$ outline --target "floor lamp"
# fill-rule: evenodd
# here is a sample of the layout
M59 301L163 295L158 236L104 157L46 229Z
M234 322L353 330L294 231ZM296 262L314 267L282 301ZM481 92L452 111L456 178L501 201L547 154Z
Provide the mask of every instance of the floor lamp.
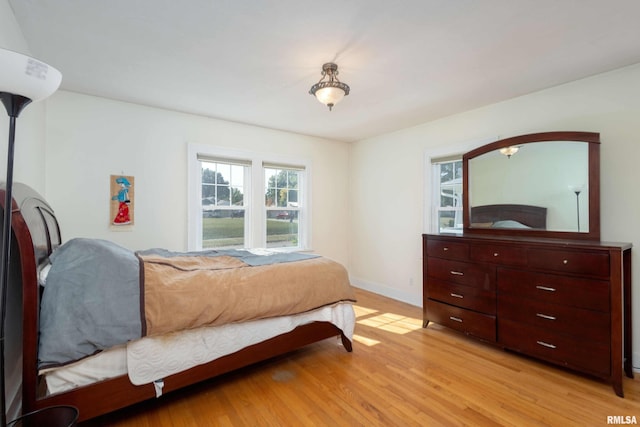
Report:
M579 197L580 193L584 190L582 185L570 185L569 187L571 191L575 193L576 197L576 207L577 223L577 227L579 233L580 231L580 218L579 201Z
M61 72L33 58L8 50L0 49L0 100L4 105L10 118L5 189L5 205L2 229L2 240L0 266L0 388L0 404L1 408L0 421L1 426L6 426L5 351L5 336L6 306L8 287L8 277L10 261L12 200L14 148L16 120L23 109L30 103L46 98L56 91L61 82Z

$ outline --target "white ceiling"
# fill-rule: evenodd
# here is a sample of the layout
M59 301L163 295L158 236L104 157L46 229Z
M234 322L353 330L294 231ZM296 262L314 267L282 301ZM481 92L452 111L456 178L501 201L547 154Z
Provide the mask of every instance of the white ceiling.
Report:
M63 75L62 89L201 115L343 141L352 141L378 135L635 63L640 63L640 0L332 0L320 1L294 0L8 0L33 55L59 69ZM337 62L341 80L351 86L351 93L330 112L307 92L319 79L323 62Z

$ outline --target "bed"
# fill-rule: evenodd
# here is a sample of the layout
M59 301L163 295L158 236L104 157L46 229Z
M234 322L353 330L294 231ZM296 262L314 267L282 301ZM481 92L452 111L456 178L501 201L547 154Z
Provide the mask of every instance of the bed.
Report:
M538 206L515 204L491 204L471 207L470 223L472 228L519 228L546 229L547 208Z
M9 302L21 301L22 310L9 310L8 323L14 325L11 330L22 329L21 334L7 334L8 346L21 349L20 354L6 364L18 367L15 361L22 359L21 394L22 409L24 413L55 405L71 405L79 408L80 420L89 419L181 388L195 383L296 349L327 338L339 338L340 344L350 353L355 319L352 305L354 298L346 277L348 290L331 295L320 305L317 300L276 314L262 313L248 318L246 312L227 316L226 311L215 312L215 321L182 319L190 326L166 326L162 316L145 307L154 305L149 301L168 299L162 292L162 283L155 288L152 283L164 274L161 270L154 276L154 269L182 269L190 276L195 269L211 276L219 273L227 275L237 267L226 263L245 263L239 269L246 277L248 270L278 276L280 269L297 269L297 273L286 272L285 277L304 277L306 281L325 280L319 288L343 288L329 284L328 277L342 281L346 274L342 266L319 256L271 261L270 255L243 252L242 254L216 253L196 258L195 267L192 262L194 254L165 252L161 250L134 253L139 263L140 299L137 303L140 314L140 324L128 329L140 328L140 336L105 348L82 348L83 353L60 361L48 356L58 351L46 351L46 345L59 339L46 338L52 316L46 306L54 304L48 295L53 293L56 271L59 276L67 270L59 266L73 239L63 244L59 226L54 212L44 199L28 186L16 183L14 187L12 226L14 232ZM278 302L287 298L292 286L302 286L297 282L285 290L272 299ZM247 306L245 295L233 304L225 300L225 305ZM79 311L77 304L57 310L64 313ZM175 309L171 318L180 318L185 309ZM167 312L167 306L156 305L155 312ZM211 313L207 305L199 308L199 314ZM4 200L4 189L0 189L0 200ZM193 299L184 307L191 307ZM328 271L315 269L329 267Z

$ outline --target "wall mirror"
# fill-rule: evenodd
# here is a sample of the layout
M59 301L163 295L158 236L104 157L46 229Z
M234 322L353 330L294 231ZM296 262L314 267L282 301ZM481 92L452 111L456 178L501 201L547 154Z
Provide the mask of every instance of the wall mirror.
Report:
M484 233L489 234L591 240L600 240L599 134L586 132L551 132L525 135L499 140L466 153L463 157L463 221L465 233Z

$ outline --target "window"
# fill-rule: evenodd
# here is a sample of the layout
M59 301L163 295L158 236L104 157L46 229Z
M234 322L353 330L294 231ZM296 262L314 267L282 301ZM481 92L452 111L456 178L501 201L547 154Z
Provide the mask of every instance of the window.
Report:
M308 249L310 240L308 207L309 203L309 164L299 159L272 158L258 153L243 152L196 145L189 145L189 250L219 248L277 248L281 250L297 250Z
M432 163L434 190L433 194L437 196L432 198L434 205L434 213L433 218L435 222L433 229L439 232L456 232L461 233L463 228L462 191L463 187L462 180L462 160L459 158L446 158L444 159L433 159Z
M299 185L304 169L300 168L293 169L289 167L273 165L265 165L264 170L265 182L266 236L267 247L277 247L298 246L299 239L299 202L300 192Z

